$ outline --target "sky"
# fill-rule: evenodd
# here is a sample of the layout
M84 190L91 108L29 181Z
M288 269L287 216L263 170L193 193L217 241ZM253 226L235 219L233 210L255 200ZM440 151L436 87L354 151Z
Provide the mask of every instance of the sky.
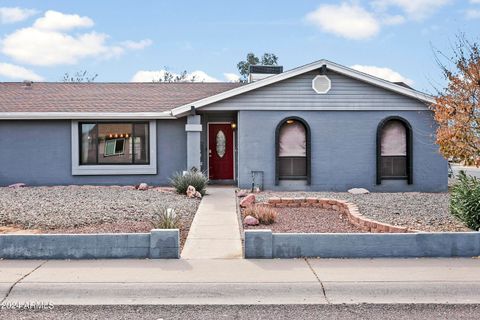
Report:
M286 70L324 58L391 81L403 81L417 89L428 93L445 84L435 58L436 49L450 55L457 34L463 32L469 40L480 41L480 0L372 0L320 1L308 0L242 1L208 0L198 1L94 0L70 1L62 0L24 1L0 0L0 81L61 81L65 73L73 74L86 69L91 75L98 74L96 82L111 82L150 81L160 78L165 69L176 74L185 70L198 81L238 81L236 65L250 51L259 56L266 52L275 53Z

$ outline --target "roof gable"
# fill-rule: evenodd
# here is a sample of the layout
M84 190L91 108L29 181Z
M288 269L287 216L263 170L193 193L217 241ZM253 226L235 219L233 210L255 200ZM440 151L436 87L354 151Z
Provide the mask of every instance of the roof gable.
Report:
M180 116L191 110L191 105L197 109L227 99L261 88L307 73L318 70L324 66L329 70L384 89L427 103L433 103L433 97L426 94L407 87L384 80L361 72L332 62L327 60L321 60L285 72L280 74L269 77L213 96L204 98L189 104L181 106L172 110L172 116Z

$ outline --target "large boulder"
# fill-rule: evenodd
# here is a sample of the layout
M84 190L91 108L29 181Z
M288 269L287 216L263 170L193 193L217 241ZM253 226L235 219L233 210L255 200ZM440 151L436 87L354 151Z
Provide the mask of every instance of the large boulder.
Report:
M22 188L26 187L26 184L24 183L14 183L16 184L12 184L8 186L8 188L19 189L17 188Z
M244 208L254 204L256 200L256 199L254 194L250 194L245 197L244 197L240 203L240 206Z
M370 192L367 189L363 188L351 188L353 189L349 189L348 192L355 195L360 194L367 194Z
M143 191L148 190L148 184L146 183L141 183L139 184L137 189Z
M245 225L250 226L255 226L259 224L259 220L252 216L249 215L245 217L243 222L244 222Z

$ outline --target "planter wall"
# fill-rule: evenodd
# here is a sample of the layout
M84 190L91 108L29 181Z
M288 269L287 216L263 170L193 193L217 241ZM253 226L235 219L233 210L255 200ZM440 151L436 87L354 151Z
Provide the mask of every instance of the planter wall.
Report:
M333 233L327 233L323 234L317 233L308 234L304 233L273 233L269 230L246 230L245 235L245 258L296 258L307 257L340 258L411 257L471 257L480 255L480 232L412 233L365 233L361 234Z
M7 259L97 259L124 258L179 259L179 229L155 229L148 233L99 234L42 234L16 235L0 235L0 258Z

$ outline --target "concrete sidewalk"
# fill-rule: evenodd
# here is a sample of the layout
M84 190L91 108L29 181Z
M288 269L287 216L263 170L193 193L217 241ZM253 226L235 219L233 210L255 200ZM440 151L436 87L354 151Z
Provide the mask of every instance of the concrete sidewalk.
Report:
M184 247L181 256L184 259L239 259L243 256L239 222L238 223L235 189L231 187L223 187L209 186L207 195L202 200L192 224Z
M66 261L0 261L0 291L2 302L18 302L39 301L50 302L56 305L125 304L314 304L369 303L480 303L480 260L476 259L324 259L260 260L226 259L194 260L118 260Z

